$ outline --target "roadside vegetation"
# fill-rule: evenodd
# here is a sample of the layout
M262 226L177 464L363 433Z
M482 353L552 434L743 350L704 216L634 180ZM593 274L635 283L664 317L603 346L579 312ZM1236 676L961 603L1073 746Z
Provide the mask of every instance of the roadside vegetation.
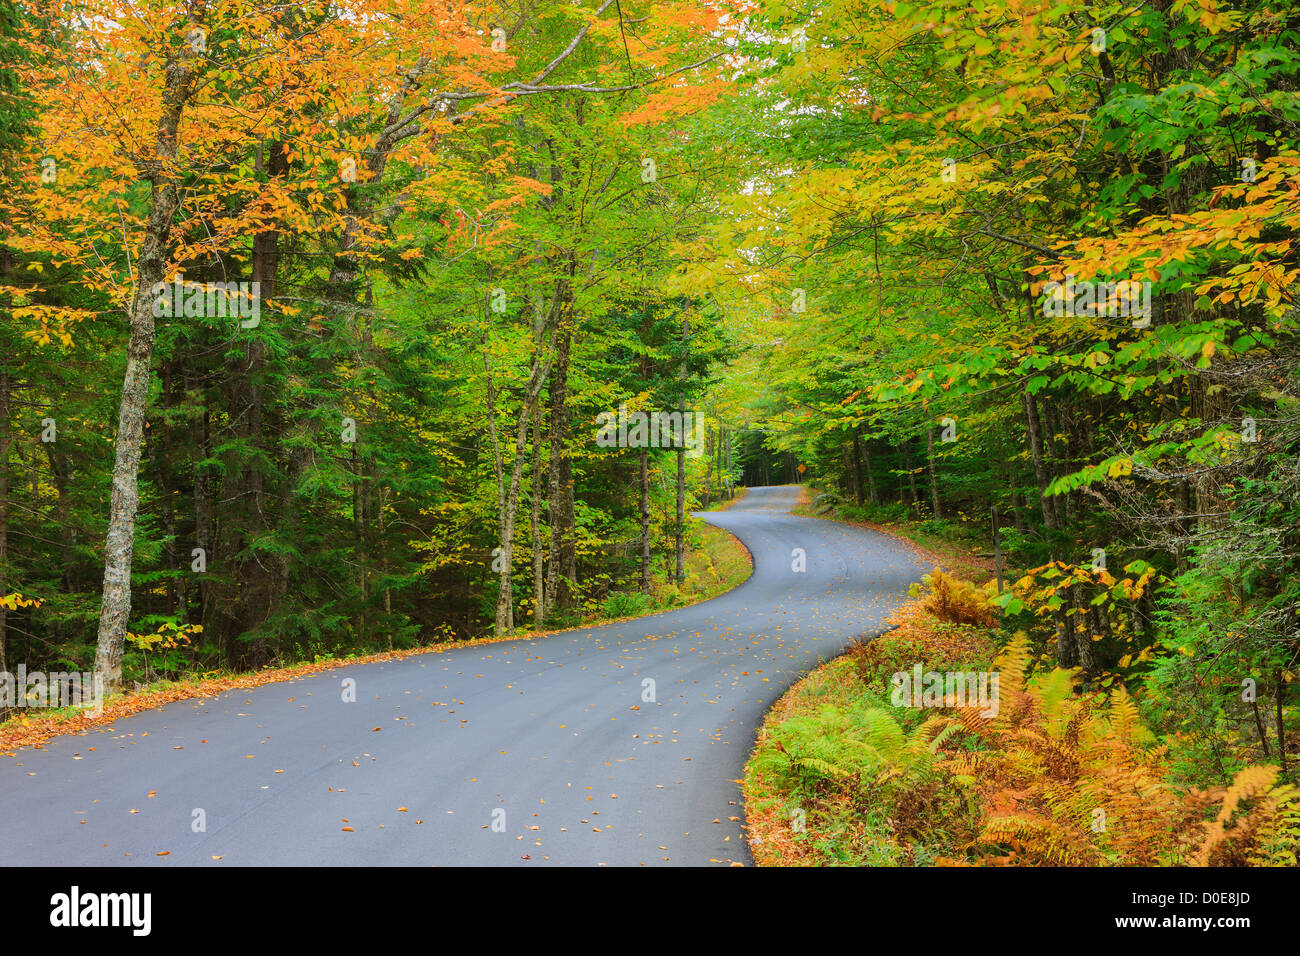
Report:
M1222 725L1209 737L1187 713L1172 721L1160 681L1124 680L1114 672L1090 681L1081 669L1056 666L1051 626L1028 625L999 606L995 580L977 586L936 567L882 636L860 640L844 655L814 670L784 695L768 715L746 769L744 789L750 847L760 865L1296 865L1300 846L1300 795L1258 734L1251 734L1250 706L1242 703L1236 723ZM998 674L993 708L950 683L930 697L898 698L899 675L923 674L975 676ZM1234 755L1227 767L1205 757L1212 752Z

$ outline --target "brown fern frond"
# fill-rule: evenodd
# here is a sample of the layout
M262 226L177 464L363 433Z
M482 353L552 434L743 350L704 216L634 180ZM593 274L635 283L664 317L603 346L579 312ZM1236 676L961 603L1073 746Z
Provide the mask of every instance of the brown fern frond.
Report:
M1193 865L1208 866L1216 862L1223 866L1226 859L1235 859L1247 844L1253 849L1253 835L1266 822L1264 818L1273 808L1271 804L1264 808L1253 807L1236 820L1232 818L1243 800L1250 800L1267 793L1278 775L1278 768L1269 765L1254 765L1240 770L1224 795L1221 807L1215 819L1207 825L1202 843L1192 858Z

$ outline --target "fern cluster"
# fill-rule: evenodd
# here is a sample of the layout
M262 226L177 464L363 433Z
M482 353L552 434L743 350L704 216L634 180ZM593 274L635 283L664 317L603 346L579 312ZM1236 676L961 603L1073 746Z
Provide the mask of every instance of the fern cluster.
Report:
M847 657L813 673L785 715L765 726L750 766L775 793L784 841L805 857L831 863L937 863L947 865L1069 865L1100 866L1249 865L1294 866L1300 856L1300 793L1279 781L1275 766L1246 766L1226 788L1186 789L1166 748L1145 725L1135 701L1121 684L1108 693L1084 689L1079 668L1038 667L1029 636L1018 632L995 656L987 628L940 620L917 603L896 615L897 631L858 644ZM918 665L927 670L990 670L998 674L996 707L948 698L940 708L890 706L889 675ZM932 591L947 608L971 587L947 588L933 579ZM806 832L785 822L806 817Z
M998 617L997 609L991 602L989 594L972 583L952 576L937 567L931 573L924 576L922 580L929 589L922 602L922 606L940 621L989 627L993 625Z
M939 717L928 720L908 733L891 712L861 699L844 706L827 704L814 713L791 717L775 727L756 753L750 768L774 781L795 805L815 807L825 802L848 802L859 815L873 810L882 812L890 839L903 842L935 837L937 833L955 831L967 838L974 833L975 805L969 782L954 781L943 766L942 748L958 729Z
M1001 705L996 717L984 717L974 708L958 708L940 721L980 741L983 750L951 754L945 765L955 775L975 779L982 809L980 832L967 849L972 858L990 864L1051 865L1294 865L1300 834L1300 811L1293 788L1276 785L1277 768L1257 766L1243 770L1227 790L1183 792L1168 782L1164 748L1155 746L1131 697L1120 687L1109 696L1075 693L1076 670L1055 669L1035 678L1027 677L1032 654L1027 636L1019 633L994 663L1000 673ZM1211 821L1205 815L1217 802L1219 810Z

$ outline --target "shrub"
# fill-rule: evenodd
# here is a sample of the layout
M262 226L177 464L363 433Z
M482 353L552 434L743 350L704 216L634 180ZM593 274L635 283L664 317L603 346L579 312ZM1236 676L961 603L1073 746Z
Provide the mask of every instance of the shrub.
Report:
M612 592L605 597L602 606L604 616L613 618L630 617L641 614L649 607L650 596L639 592Z
M998 621L998 614L987 593L970 582L949 576L936 566L933 572L923 577L923 582L930 589L922 602L923 607L941 621L985 627L992 627Z
M900 671L909 671L916 662L927 664L933 655L927 653L924 642L916 637L887 632L874 638L863 638L854 643L849 652L858 676L868 687L878 687L887 693L891 675Z

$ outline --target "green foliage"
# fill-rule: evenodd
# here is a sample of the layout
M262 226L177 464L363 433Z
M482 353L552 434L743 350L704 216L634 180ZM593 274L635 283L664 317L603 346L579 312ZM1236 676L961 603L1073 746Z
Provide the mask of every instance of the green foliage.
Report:
M650 596L640 592L613 592L605 597L602 606L602 610L605 616L611 618L631 617L643 613L650 603Z

